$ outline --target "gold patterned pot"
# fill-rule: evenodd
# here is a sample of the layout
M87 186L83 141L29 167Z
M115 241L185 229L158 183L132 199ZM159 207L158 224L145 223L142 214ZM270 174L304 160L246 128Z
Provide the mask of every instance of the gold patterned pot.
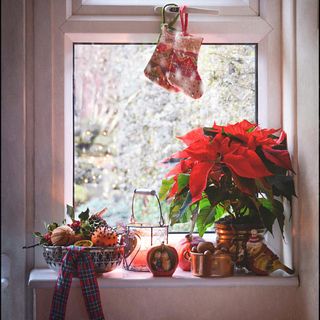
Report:
M218 223L215 223L215 228L217 235L216 241L217 241L217 248L225 247L231 255L233 261L237 267L245 267L246 249L246 244L251 234L251 229L256 229L259 235L263 238L266 231L265 227L254 225L250 225L240 224L242 225Z

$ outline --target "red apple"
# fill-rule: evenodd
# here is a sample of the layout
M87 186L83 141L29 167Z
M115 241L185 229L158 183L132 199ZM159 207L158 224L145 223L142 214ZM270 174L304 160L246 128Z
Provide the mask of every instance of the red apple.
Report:
M204 242L205 240L201 237L188 234L182 239L179 242L176 246L176 249L178 253L179 261L179 266L182 270L187 271L191 271L191 267L190 254L192 247L197 246L199 242Z

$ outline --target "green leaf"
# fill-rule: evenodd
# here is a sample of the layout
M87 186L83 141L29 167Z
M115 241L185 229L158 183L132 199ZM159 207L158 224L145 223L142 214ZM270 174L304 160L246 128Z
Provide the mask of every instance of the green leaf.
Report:
M75 218L74 212L74 208L72 206L68 205L67 206L67 214L72 220L72 222Z
M213 131L213 128L209 127L203 127L204 136L205 135L213 137L217 135L217 132Z
M187 196L184 202L179 211L179 215L182 216L185 212L191 203L192 201L192 197L190 191L187 194Z
M190 212L189 207L190 203L191 205L192 197L189 191L186 196L182 197L176 197L176 199L171 203L169 217L170 222L171 226L175 224L175 223L179 223L186 222L186 217Z
M274 192L275 196L283 196L287 198L290 202L292 200L292 196L296 196L295 191L293 178L292 176L280 175L274 175L276 176L272 176L266 177L266 180L272 185Z
M86 211L84 211L79 214L79 218L81 221L85 221L88 220L89 216L89 210L87 207Z
M234 135L230 133L224 131L224 128L222 128L222 133L223 135L233 139L234 140L239 142L243 142L241 139Z
M200 200L199 205L200 210L206 207L211 206L211 205L210 201L206 198L204 198Z
M189 174L179 174L177 181L178 183L178 192L180 192L189 184L189 180L190 176Z
M197 221L197 227L200 237L202 237L206 231L210 226L212 226L215 221L215 207L208 206L201 209L198 214Z
M48 245L49 244L47 240L45 238L41 238L39 243L41 244L39 245L45 244L43 245Z
M91 232L91 227L88 221L82 221L81 226L81 231L80 231L82 235L86 238L90 238Z
M47 226L47 231L50 232L51 232L58 227L59 227L59 224L55 222L52 223L48 225Z
M263 223L267 230L272 234L272 227L276 218L276 216L273 212L273 207L272 202L267 199L261 198L262 199L258 199L260 203L259 212L261 216Z
M279 226L283 237L283 231L285 218L284 213L284 208L282 202L275 199L273 201L273 212L276 216L277 222L278 220Z
M162 201L166 199L168 193L172 186L174 182L174 178L170 178L172 179L166 179L162 180L162 184L159 191L159 197L160 201Z
M226 214L224 207L218 204L218 205L215 206L215 216L214 221L217 221L224 216L225 212Z
M199 212L199 202L198 202L193 210L192 209L191 220L190 233L191 235L194 231L194 230L198 216Z
M43 237L41 233L39 232L33 232L32 234L34 237L41 238Z
M272 199L273 197L272 186L267 182L266 184L266 182L259 179L255 179L254 181L256 186L257 186L258 190L261 191L266 194L269 199Z

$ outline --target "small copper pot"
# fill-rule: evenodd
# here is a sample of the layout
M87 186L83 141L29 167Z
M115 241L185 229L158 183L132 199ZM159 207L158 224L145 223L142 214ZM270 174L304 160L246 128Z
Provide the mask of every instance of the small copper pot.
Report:
M215 256L215 255L211 254L207 255L200 253L191 252L191 271L194 276L205 277L211 277L218 276L223 277L232 276L234 269L234 265L230 254L224 253Z

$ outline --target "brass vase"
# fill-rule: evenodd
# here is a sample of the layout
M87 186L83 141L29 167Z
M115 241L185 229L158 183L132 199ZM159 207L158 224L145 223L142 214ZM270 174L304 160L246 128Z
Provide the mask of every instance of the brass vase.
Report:
M236 267L240 268L240 269L246 266L246 244L251 234L251 229L256 229L259 235L263 238L266 231L265 227L255 225L235 224L226 224L217 222L215 224L215 228L217 235L216 242L217 240L217 247L220 248L225 247L231 255Z

